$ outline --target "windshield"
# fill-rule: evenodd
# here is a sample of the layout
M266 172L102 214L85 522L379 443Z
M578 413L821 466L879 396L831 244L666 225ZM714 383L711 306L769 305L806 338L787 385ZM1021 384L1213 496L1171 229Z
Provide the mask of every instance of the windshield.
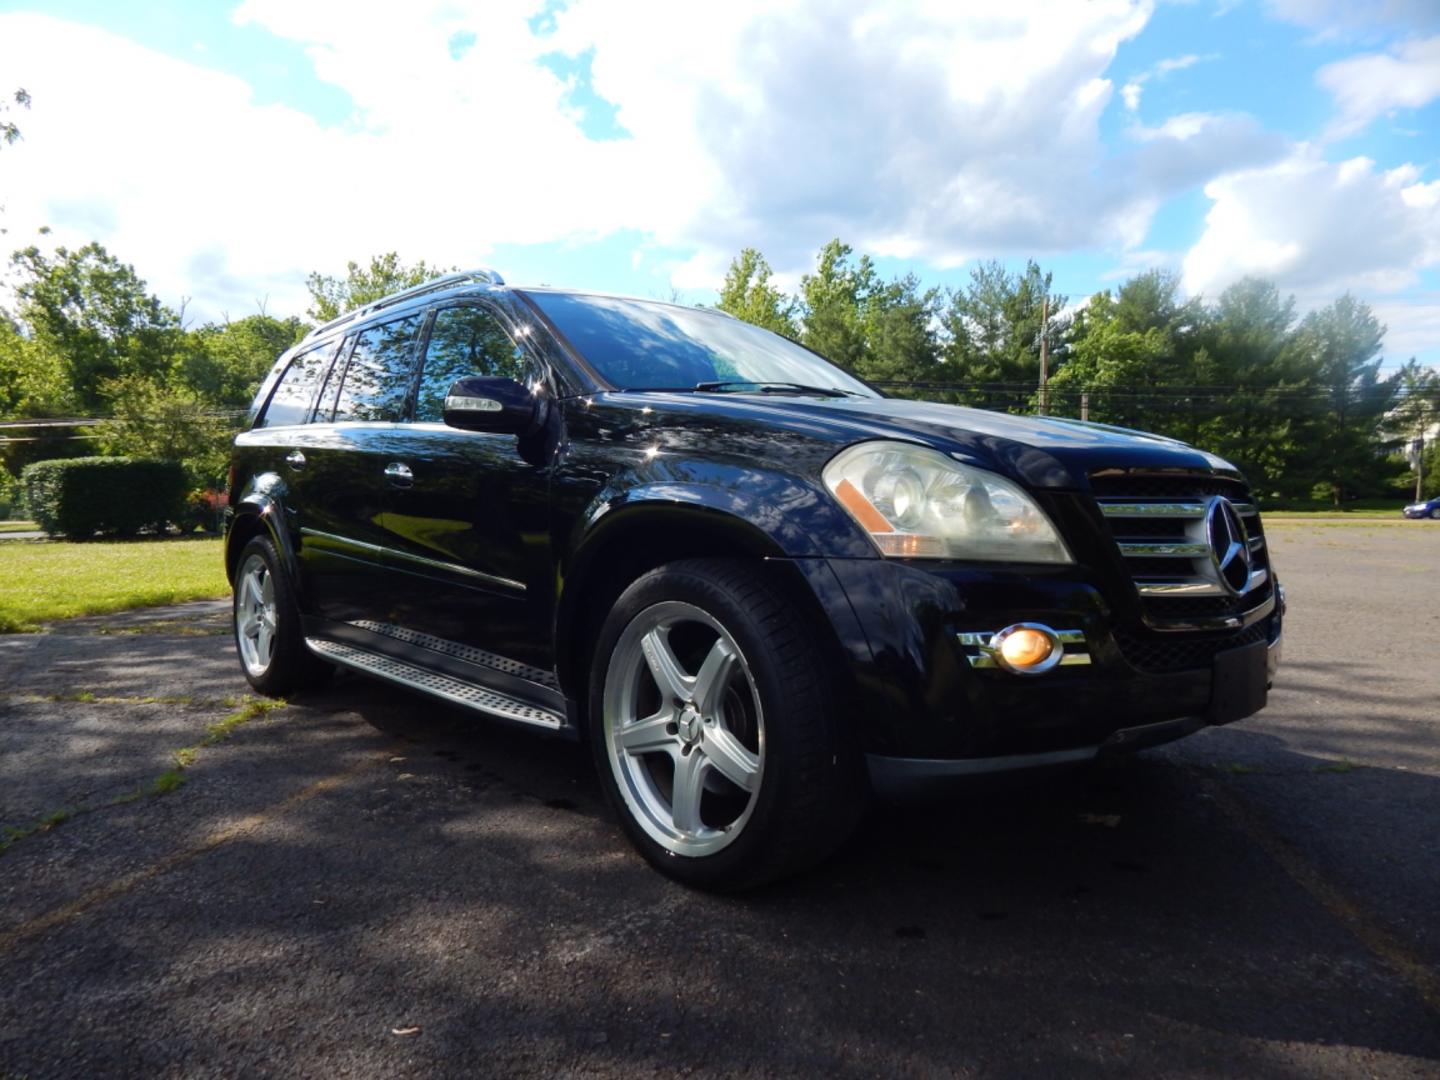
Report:
M606 382L620 389L700 389L720 391L743 391L768 385L801 393L806 386L868 397L878 396L874 391L810 351L778 335L714 311L662 303L603 296L536 291L526 293Z

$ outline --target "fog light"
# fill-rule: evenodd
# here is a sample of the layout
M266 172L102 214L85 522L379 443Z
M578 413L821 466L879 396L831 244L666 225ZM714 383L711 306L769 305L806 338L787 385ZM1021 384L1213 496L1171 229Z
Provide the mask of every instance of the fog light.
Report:
M1048 627L1040 624L1021 623L1013 625L998 632L990 641L989 648L1002 668L1016 674L1039 674L1049 671L1058 664L1063 656L1064 650L1055 632Z

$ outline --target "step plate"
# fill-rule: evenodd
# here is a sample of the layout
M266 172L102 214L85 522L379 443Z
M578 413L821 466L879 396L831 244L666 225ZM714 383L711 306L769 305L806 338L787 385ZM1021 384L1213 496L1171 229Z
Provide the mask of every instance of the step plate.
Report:
M563 726L563 718L558 714L526 703L488 689L481 688L446 675L436 673L390 657L378 655L346 644L319 638L306 638L306 644L312 652L327 660L455 703L493 716L558 731Z
M355 620L349 625L447 655L475 665L483 666L557 690L559 683L554 674L490 652L398 626L367 620Z

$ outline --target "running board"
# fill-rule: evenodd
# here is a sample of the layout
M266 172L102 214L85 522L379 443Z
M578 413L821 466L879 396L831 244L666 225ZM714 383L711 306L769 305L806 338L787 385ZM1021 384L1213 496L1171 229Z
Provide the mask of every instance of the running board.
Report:
M557 731L563 727L563 718L558 714L495 691L487 689L386 656L380 655L342 643L320 638L305 638L307 647L323 659L496 717Z

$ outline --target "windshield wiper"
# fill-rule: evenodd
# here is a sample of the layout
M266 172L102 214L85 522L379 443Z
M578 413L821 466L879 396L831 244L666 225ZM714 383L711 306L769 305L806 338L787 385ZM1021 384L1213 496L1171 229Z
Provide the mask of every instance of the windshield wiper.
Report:
M700 382L693 387L696 392L723 392L732 387L754 387L763 393L806 393L829 397L861 396L854 392L833 388L820 387L798 383L763 380L729 380L723 381Z

